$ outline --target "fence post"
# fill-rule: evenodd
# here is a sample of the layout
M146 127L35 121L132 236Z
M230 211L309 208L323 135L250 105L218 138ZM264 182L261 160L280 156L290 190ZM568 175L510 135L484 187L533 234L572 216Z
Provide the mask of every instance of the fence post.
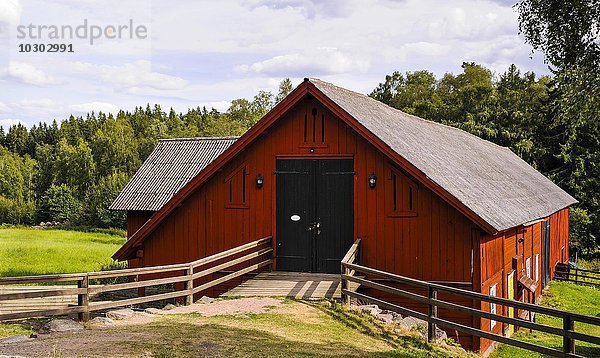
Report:
M575 267L575 283L578 283L578 269L579 268Z
M345 301L349 298L344 294L344 290L347 289L347 281L342 276L341 281L341 300L342 304L346 304L347 302ZM342 260L341 267L341 275L347 274L347 272L343 262Z
M574 331L574 322L570 316L567 314L563 316L563 328L564 332L563 341L563 352L567 354L575 354L575 340L567 336L568 331Z
M78 293L78 307L84 307L84 311L78 313L78 319L81 321L89 321L89 289L88 291L89 282L87 274L81 278L77 283L78 289L85 289L85 293Z
M185 270L186 274L188 277L188 281L186 281L186 287L185 287L188 292L188 294L186 297L185 305L189 305L193 304L193 287L194 289L193 278L194 268L192 264L190 264L188 268L188 269Z
M433 299L437 300L437 291L430 286L428 288L428 297L429 301L428 306L428 314L429 318L437 318L438 307L430 301ZM427 327L428 325L427 340L430 342L434 342L436 335L436 324L430 321L428 321Z

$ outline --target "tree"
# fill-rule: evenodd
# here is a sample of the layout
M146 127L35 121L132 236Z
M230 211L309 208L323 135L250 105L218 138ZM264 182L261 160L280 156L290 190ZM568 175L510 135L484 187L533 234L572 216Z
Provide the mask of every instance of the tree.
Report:
M495 142L501 145L510 147L518 155L534 166L538 166L538 159L541 153L541 148L538 141L538 133L544 125L544 119L548 97L548 87L551 79L546 75L537 79L534 73L528 72L522 75L518 68L514 64L509 67L507 71L500 75L496 85L496 91L495 95L497 99L496 112L493 124L497 134Z
M13 153L0 146L0 222L6 222L15 224L28 223L33 222L35 212L33 179L36 174L36 162L27 155L21 158L18 154Z
M516 5L519 13L519 28L533 49L543 52L546 60L557 70L579 67L592 68L597 66L600 59L600 0L523 0Z
M95 164L90 147L82 138L79 138L76 145L67 144L66 138L59 141L56 152L56 158L53 171L55 172L54 182L58 184L65 184L77 194L79 198L83 198L87 189L94 183Z
M125 227L125 213L120 211L114 211L107 209L128 182L129 178L125 173L114 173L100 179L98 183L93 186L88 193L86 200L85 215L86 213L86 223L98 227Z
M237 122L247 129L251 127L257 120L252 105L247 99L242 98L233 100L227 112L230 121Z
M252 114L253 121L252 125L254 124L261 118L269 111L273 108L274 104L274 97L272 93L267 91L259 91L258 95L255 95L251 103L250 102L250 107Z
M91 146L93 149L95 163L97 163L98 177L106 176L116 171L127 173L131 175L140 167L141 161L137 152L137 143L133 129L127 119L119 116L113 120L107 120L102 127L97 130L91 141ZM149 138L142 136L139 140L144 141ZM157 142L151 137L150 138L155 144Z
M276 97L275 98L275 104L277 104L281 102L288 94L292 92L293 88L293 86L292 81L289 78L283 79L279 85L278 93Z
M73 190L65 184L58 185L52 185L46 192L41 199L39 216L40 220L45 221L75 223L79 220L82 208L82 203L76 198Z
M41 194L46 192L50 186L54 183L55 177L55 162L56 158L55 153L55 146L48 144L41 144L36 146L36 156L38 169L35 179L35 188L39 198Z
M554 75L550 88L550 93L543 130L539 134L543 154L540 159L541 169L546 173L558 184L580 201L579 207L571 212L571 233L574 245L573 249L589 254L597 250L600 233L600 124L598 120L600 116L600 0L565 1L551 0L547 1L535 0L526 0L517 3L520 30L533 49L543 52L545 59L549 64Z
M12 151L21 155L27 154L28 144L28 138L29 140L28 132L26 127L20 123L10 126L7 134L4 141L7 148Z
M401 109L406 112L412 114L428 119L440 121L439 114L439 99L436 92L437 88L437 81L433 73L425 71L408 72L404 75L397 71L390 75L386 76L386 81L380 84L371 94L372 97L385 103L393 107Z

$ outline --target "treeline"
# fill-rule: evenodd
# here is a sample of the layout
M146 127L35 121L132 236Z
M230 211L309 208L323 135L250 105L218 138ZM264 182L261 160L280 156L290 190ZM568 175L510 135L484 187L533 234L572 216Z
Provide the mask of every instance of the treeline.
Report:
M21 124L13 125L6 132L0 126L0 223L21 224L32 224L51 221L80 226L107 227L125 227L125 213L107 210L110 204L153 149L160 138L238 135L242 134L292 90L292 82L288 79L282 81L277 95L262 90L252 100L236 99L224 114L215 109L199 108L190 109L185 113L177 113L171 108L167 113L158 105L135 108L133 112L120 111L117 116L91 113L84 117L70 117L59 124L56 120L49 124L43 122L33 126L29 130Z

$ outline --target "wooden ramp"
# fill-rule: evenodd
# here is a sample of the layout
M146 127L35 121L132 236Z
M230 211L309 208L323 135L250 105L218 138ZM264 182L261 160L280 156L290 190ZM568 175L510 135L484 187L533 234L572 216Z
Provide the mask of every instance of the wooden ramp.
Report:
M253 278L246 281L240 285L235 287L222 295L225 297L233 297L238 296L243 297L256 296L279 297L286 297L300 299L321 299L325 298L336 299L341 299L340 284L340 274L334 274L311 273L289 272L265 272L259 274Z

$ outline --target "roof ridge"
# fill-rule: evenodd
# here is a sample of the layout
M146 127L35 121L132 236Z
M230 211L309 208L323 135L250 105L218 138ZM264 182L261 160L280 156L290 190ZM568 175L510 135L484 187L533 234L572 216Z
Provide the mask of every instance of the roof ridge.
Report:
M240 138L240 136L216 136L214 137L199 137L179 138L164 138L158 140L160 141L191 141L212 140L236 140Z
M364 97L369 100L374 101L377 105L385 107L398 112L404 115L409 116L415 119L425 122L433 124L446 128L461 132L473 137L480 141L488 143L503 149L506 149L512 152L512 150L508 147L503 146L482 138L463 129L439 122L423 118L403 111L371 97L368 95L338 86L332 83L316 78L309 78L309 81L318 81L331 86L335 87L340 90Z

